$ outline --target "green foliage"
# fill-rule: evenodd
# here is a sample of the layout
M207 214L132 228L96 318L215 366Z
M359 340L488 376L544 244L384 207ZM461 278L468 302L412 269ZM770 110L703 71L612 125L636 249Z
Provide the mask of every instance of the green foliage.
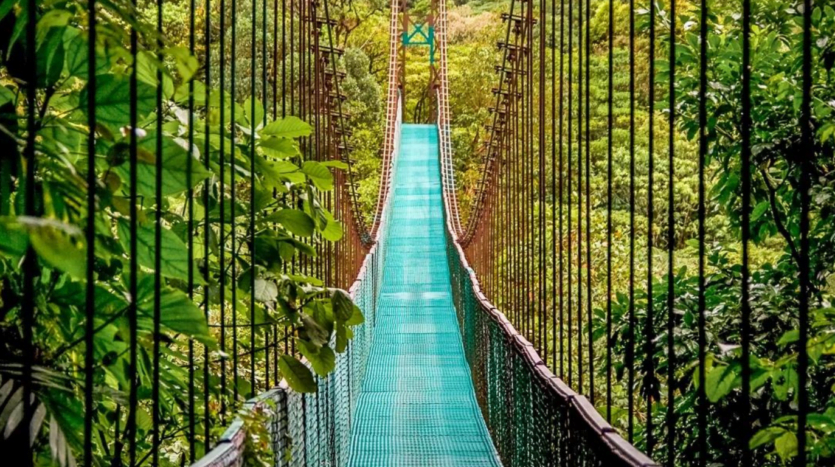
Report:
M799 179L801 76L801 13L781 2L766 1L752 5L752 162L750 288L752 338L751 357L751 413L754 432L750 440L738 440L742 427L737 416L742 388L741 325L741 270L738 243L741 233L741 119L741 30L736 13L741 6L724 2L711 8L707 102L709 151L706 162L708 182L707 228L706 329L708 352L705 392L708 398L708 442L711 459L734 462L741 458L740 441L754 449L755 465L789 465L797 455L798 316L800 212ZM632 304L623 294L611 303L616 336L607 344L600 334L599 345L613 345L617 381L625 385L626 353L629 331L626 315L631 304L636 311L636 370L642 399L637 410L655 419L655 438L663 440L667 387L674 386L678 418L676 464L691 465L698 459L697 421L694 408L698 389L698 278L694 264L696 246L692 220L678 227L674 284L676 373L672 382L665 373L669 357L663 342L645 343L647 314L652 312L657 336L668 325L666 276L655 273L651 311L645 287L641 285ZM835 267L832 238L831 164L835 143L830 132L835 91L829 78L832 65L831 31L835 30L835 9L817 6L813 14L813 98L812 125L817 138L811 156L813 169L810 243L812 267L812 328L807 350L811 360L809 392L811 405L807 448L810 465L831 465L835 452L835 434L832 417L835 413L831 384L835 372L830 339L835 316L828 307L832 299L830 278ZM678 104L678 128L694 143L698 141L699 75L698 5L683 4L679 9L676 55L676 97ZM659 57L665 57L670 24L662 9L642 15L657 14L660 26ZM669 62L659 58L655 80L664 96L669 78ZM595 327L604 327L604 310L596 314ZM676 193L677 207L682 199L693 202L692 196ZM656 445L657 457L666 458L665 446ZM645 442L642 424L637 422L639 443Z
M158 45L154 26L140 18L134 25L140 34L140 52L135 62L129 52L125 12L131 11L131 4L120 0L100 5L94 86L88 72L86 4L72 1L39 3L37 23L38 76L35 102L26 101L25 39L20 35L27 21L25 1L0 1L0 126L0 412L0 451L13 455L21 448L25 428L33 432L38 465L73 465L81 454L85 413L92 413L94 465L119 465L126 463L127 417L136 416L139 458L151 453L154 338L162 343L160 375L161 466L184 464L189 407L195 407L200 435L204 417L221 426L229 420L218 416L219 405L239 405L231 384L222 393L219 377L223 360L248 345L263 349L270 329L291 328L312 369L288 354L278 358L282 374L297 391L316 391L314 372L323 377L335 368L336 354L345 351L352 327L362 322L362 313L342 290L326 287L317 278L287 274L291 262L315 256L316 245L342 238L342 226L326 208L322 194L334 188L333 171L347 168L342 162L324 163L302 161L296 139L311 135L311 126L295 117L264 122L264 104L223 95L226 123L220 125L221 93L193 80L200 64L175 37ZM21 427L23 416L21 373L24 350L20 308L25 298L34 301L35 415L30 427ZM87 266L94 270L94 388L84 388ZM268 440L263 413L248 418L247 465L263 465ZM257 329L240 336L239 348L222 348L218 338L220 318ZM24 298L21 261L29 250L35 263L34 295ZM130 406L130 347L137 348L138 405ZM26 179L26 135L35 133L35 179ZM137 241L137 294L130 296L130 241ZM166 3L165 20L176 24L189 9L178 2ZM24 216L23 195L27 184L35 184L35 214ZM136 66L137 128L131 128L131 73ZM131 137L136 136L136 200L131 199ZM209 413L188 397L189 378L194 377L195 400L210 399ZM94 92L96 127L88 128L87 101ZM136 341L132 343L129 311L134 305L137 311ZM94 157L95 185L87 186L89 157ZM244 397L255 390L240 376L237 386ZM34 127L26 127L26 112L33 106L37 112ZM95 407L83 407L85 389L94 393ZM157 198L156 164L162 165L161 198ZM86 195L95 191L95 210L88 215ZM88 135L96 135L94 154L88 154L86 143ZM267 384L260 369L250 378L260 386ZM190 375L188 364L193 361L196 369L207 367L207 380L199 370ZM87 228L94 231L94 245L85 242ZM160 335L155 335L153 317L159 313ZM254 284L254 302L242 299ZM157 90L163 92L162 108L156 108ZM94 246L94 263L88 264L86 254ZM189 117L189 99L194 101L194 122ZM258 355L242 355L241 367ZM158 208L163 214L159 224L154 220ZM236 121L228 121L232 105Z
M244 442L243 461L245 467L270 467L274 465L274 457L272 441L270 430L271 419L274 415L275 409L268 401L256 405L250 410L244 409L239 412L238 417L242 422L242 428L247 434Z

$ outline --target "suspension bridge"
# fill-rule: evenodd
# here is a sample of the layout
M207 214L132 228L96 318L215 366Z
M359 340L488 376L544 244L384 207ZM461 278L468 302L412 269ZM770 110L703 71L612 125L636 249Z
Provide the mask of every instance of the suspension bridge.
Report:
M433 0L418 22L404 0L388 4L388 61L378 195L370 217L360 205L338 37L337 3L329 0L253 0L245 13L235 0L190 0L187 47L168 46L163 3L91 0L70 7L25 0L0 3L0 44L8 85L0 89L0 274L2 335L10 344L0 349L0 450L16 465L237 467L246 465L383 467L504 466L592 466L759 465L767 458L753 450L772 441L780 458L807 467L807 450L824 459L829 451L806 447L829 426L821 413L810 422L810 312L809 186L813 170L807 157L798 156L798 225L782 226L777 190L763 177L771 202L752 207L750 3L743 4L740 139L741 264L730 284L740 290L738 346L725 345L720 356L738 351L741 360L726 364L708 357L705 170L708 151L708 27L703 25L689 44L698 54L698 92L678 96L675 0L663 31L649 13L648 99L637 101L636 5L630 1L626 16L614 0L510 0L500 20L499 63L482 64L496 70L489 120L479 154L481 171L474 187L457 182L450 100L450 26L446 0ZM784 370L751 356L750 227L769 208L798 268L796 333L779 342L797 346L796 365ZM699 121L689 128L698 139L698 284L683 302L676 277L674 255L682 220L676 219L677 101L696 96ZM812 1L799 11L799 145L812 154ZM756 432L752 394L768 380L778 390L791 382L791 423ZM646 105L648 188L636 193L636 106ZM427 48L429 85L415 92L407 86L406 65L409 47ZM719 416L715 404L735 389L733 433L708 435L708 415ZM628 84L615 83L615 27L628 28ZM667 228L653 234L657 162L664 164ZM613 246L624 234L629 296L614 291ZM593 47L608 47L606 90L592 82ZM615 194L615 153L621 149L629 169L626 193ZM638 196L647 197L647 244L636 244ZM404 121L406 92L425 93L413 122ZM666 126L658 130L657 88L666 76ZM665 253L664 282L653 277L654 240ZM628 229L612 227L616 202L629 204ZM663 33L669 55L662 74L656 68L656 43ZM628 99L628 132L617 120L612 102ZM608 30L591 32L592 16L606 12ZM666 159L657 161L656 133L664 134ZM605 129L591 126L594 113L608 115ZM688 361L678 357L688 345L696 350ZM243 14L251 37L238 35ZM707 24L708 6L701 2L701 21Z
M512 2L511 11L503 17L507 25L506 41L498 45L504 52L497 89L486 170L468 230L462 227L459 217L450 135L446 3L434 1L426 23L413 24L405 2L391 2L386 133L382 153L382 172L377 209L372 230L375 240L351 292L366 314L362 341L355 341L333 375L320 380L318 394L298 395L285 385L253 401L254 406L268 399L278 404L271 431L276 465L427 466L569 465L652 466L657 464L622 438L605 420L591 402L552 373L536 349L486 297L463 249L478 236L495 159L534 156L532 146L522 154L500 154L517 135L508 127L521 102L530 113L535 109L523 99L526 82L519 77L533 76L532 46L533 8L529 2ZM429 51L431 109L435 124L411 124L402 122L406 47L425 46ZM216 448L194 465L204 467L231 466L241 462L243 427L233 425Z

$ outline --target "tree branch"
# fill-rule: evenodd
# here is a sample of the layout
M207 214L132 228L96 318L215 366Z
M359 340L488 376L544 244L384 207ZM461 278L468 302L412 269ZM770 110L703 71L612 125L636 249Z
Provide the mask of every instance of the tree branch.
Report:
M772 184L768 175L762 168L758 168L761 174L768 191L768 195L771 211L777 228L779 232L783 237L790 249L792 257L799 265L800 259L800 255L795 244L790 234L782 220L778 204L776 188Z

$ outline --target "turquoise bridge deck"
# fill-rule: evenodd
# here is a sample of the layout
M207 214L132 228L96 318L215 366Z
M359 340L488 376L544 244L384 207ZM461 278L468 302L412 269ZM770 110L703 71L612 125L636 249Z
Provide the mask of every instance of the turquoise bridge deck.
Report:
M403 125L398 159L395 165L391 216L387 240L388 244L375 331L367 369L354 418L349 465L359 467L392 467L501 466L500 462L476 401L468 364L465 358L453 302L446 252L437 131L434 125Z

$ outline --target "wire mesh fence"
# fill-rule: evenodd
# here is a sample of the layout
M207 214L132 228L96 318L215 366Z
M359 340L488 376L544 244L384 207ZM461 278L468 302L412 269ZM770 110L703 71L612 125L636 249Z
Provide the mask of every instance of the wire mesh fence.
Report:
M486 422L505 466L657 466L655 462L623 439L598 413L587 398L575 392L552 373L544 363L533 345L516 330L507 318L490 303L481 291L473 270L469 266L462 250L448 232L448 254L455 304L465 349L478 399Z

